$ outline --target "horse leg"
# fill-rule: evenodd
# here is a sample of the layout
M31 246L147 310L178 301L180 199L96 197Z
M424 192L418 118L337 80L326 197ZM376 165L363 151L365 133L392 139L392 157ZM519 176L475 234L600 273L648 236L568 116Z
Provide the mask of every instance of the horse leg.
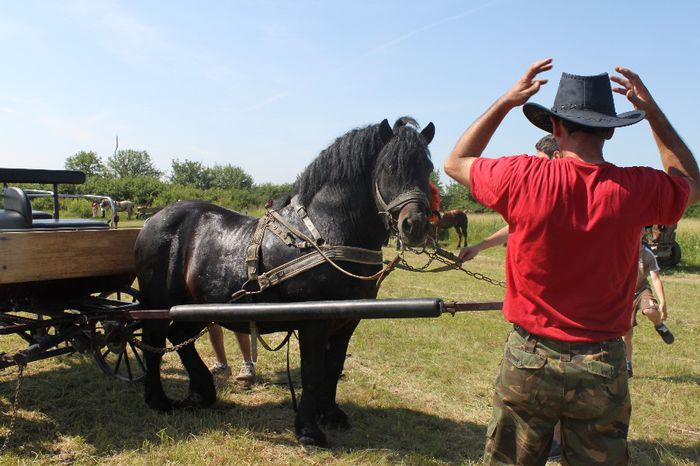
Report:
M346 429L349 427L348 418L344 411L339 408L336 402L337 385L344 366L349 342L359 322L355 321L347 323L348 324L341 332L331 337L326 351L325 368L325 384L319 408L320 420L321 425L337 429Z
M295 431L300 443L306 445L326 445L326 436L317 425L316 418L318 412L317 408L322 395L325 361L325 349L328 340L324 322L308 322L299 329L299 340L301 359L302 394L295 420Z
M459 227L459 225L456 225L455 228L458 238L457 248L459 248L461 247L462 237L462 233Z
M148 351L144 351L144 356L146 367L146 372L144 381L145 397L146 404L151 408L163 412L173 410L172 402L166 395L163 389L160 373L160 367L162 358L161 354ZM143 343L159 348L164 347L168 326L167 322L152 320L143 320Z
M177 404L177 407L195 407L200 408L209 406L216 401L216 391L212 374L204 363L199 355L194 342L185 346L177 351L183 365L188 372L190 393L186 398ZM205 327L206 323L180 322L172 323L167 336L173 345L177 345L195 336Z

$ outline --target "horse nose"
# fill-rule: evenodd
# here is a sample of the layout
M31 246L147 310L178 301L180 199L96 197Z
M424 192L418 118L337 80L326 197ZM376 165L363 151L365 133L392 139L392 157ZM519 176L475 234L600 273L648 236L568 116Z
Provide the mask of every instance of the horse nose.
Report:
M416 239L421 239L426 231L427 225L426 216L422 214L412 215L405 217L401 225L401 230L407 238Z

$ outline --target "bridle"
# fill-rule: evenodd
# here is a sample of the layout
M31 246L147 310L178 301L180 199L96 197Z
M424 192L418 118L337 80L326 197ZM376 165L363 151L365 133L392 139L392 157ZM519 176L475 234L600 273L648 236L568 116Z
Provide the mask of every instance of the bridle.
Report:
M385 228L398 234L399 232L397 219L400 212L405 206L411 203L416 203L423 206L427 212L431 206L426 195L423 191L416 189L411 189L403 192L387 203L381 194L378 184L375 181L374 192L375 202L378 208L378 212L384 222Z

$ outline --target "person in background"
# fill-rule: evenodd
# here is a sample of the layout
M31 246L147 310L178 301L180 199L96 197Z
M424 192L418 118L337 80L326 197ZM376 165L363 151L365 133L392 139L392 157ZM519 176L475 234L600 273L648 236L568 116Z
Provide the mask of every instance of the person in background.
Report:
M221 326L214 324L209 327L209 337L216 356L216 363L209 368L211 372L214 376L223 377L227 377L231 375L231 369L228 363L224 343L223 331ZM245 333L233 332L236 336L243 360L238 374L234 379L247 385L251 385L255 383L256 373L254 362L252 362L250 337Z
M667 310L664 290L659 273L660 269L652 251L640 242L639 261L636 284L635 296L633 304L632 325L628 332L623 337L626 347L626 360L628 376L633 377L632 359L633 345L632 341L634 328L637 324L636 317L640 310L653 324L656 331L666 344L673 344L674 336L664 323L667 317ZM657 300L652 292L647 277L650 277L656 293ZM643 236L646 230L641 230Z

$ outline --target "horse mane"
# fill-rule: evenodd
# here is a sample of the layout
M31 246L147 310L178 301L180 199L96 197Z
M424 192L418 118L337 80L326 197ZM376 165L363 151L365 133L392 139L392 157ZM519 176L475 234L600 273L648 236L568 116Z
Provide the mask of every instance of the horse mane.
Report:
M383 146L379 131L379 123L368 126L354 129L339 137L328 147L322 151L316 159L304 170L295 183L295 189L304 205L309 203L315 194L325 185L336 185L346 180L358 180L371 168L375 157Z
M430 159L430 153L425 140L418 130L420 129L416 120L405 115L397 120L393 128L394 136L382 151L382 157L377 166L377 172L382 171L387 173L402 174L405 179L418 179L426 170L433 171L433 165ZM423 188L428 191L428 185Z
M417 132L418 124L412 117L400 117L393 127L394 136L385 146L380 135L379 124L353 129L337 139L328 147L300 174L295 183L295 189L303 204L308 204L317 192L323 187L329 185L339 185L345 183L358 183L359 180L368 179L377 157L381 150L383 155L378 168L385 168L410 175L419 174L425 165L418 160L428 154L428 162L432 168L425 142L418 139L423 137ZM425 151L418 149L423 147Z

